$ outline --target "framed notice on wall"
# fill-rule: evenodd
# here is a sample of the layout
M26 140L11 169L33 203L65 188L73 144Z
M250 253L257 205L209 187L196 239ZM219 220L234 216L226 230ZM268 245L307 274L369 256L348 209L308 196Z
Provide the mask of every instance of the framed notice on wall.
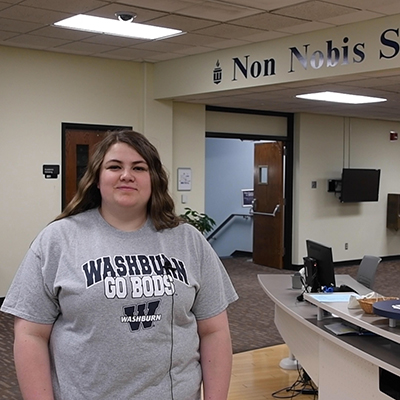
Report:
M189 191L191 190L192 182L192 173L190 168L178 168L178 191Z
M254 190L252 189L242 189L242 207L252 207L253 200L254 198Z

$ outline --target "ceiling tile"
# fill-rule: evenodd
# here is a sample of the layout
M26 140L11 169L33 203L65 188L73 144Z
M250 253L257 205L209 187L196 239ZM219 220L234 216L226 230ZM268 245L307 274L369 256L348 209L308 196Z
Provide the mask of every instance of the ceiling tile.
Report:
M248 44L248 42L242 40L236 39L228 39L230 40L225 40L215 41L214 43L210 44L210 47L217 49L222 49L235 47L242 46Z
M273 30L301 24L308 21L306 20L267 13L263 13L253 16L239 19L231 22L231 24L250 27L259 29L268 30Z
M171 59L181 58L185 56L183 54L173 53L168 53L170 54L164 53L159 52L157 53L152 53L151 55L147 55L143 60L144 61L153 63L161 61L165 61Z
M400 12L400 2L398 1L395 2L395 3L391 5L374 7L369 8L369 10L377 12L384 15L390 15L399 14Z
M162 41L149 41L151 42L142 43L131 47L142 50L141 49L153 51L172 53L178 50L186 49L194 46L191 46L182 44L167 42L169 43L166 43Z
M156 52L145 50L141 50L133 48L118 48L120 49L115 49L107 51L102 52L102 56L108 55L109 56L113 55L112 56L117 58L117 56L124 59L131 60L140 59L157 55Z
M107 1L93 0L50 0L25 0L19 3L24 6L27 6L49 10L58 11L76 14L85 13L89 11L103 6L107 4Z
M324 20L328 18L335 17L351 13L355 11L353 8L341 6L315 0L313 1L309 1L305 3L295 5L283 8L273 12L273 13L281 15L290 16L295 18L299 18L307 20Z
M109 59L113 59L127 61L135 61L135 57L139 59L139 54L135 53L135 56L132 55L132 53L131 49L127 48L117 48L117 49L110 51L95 54L96 57L104 58Z
M182 55L191 55L200 54L212 51L213 49L209 47L196 46L194 47L188 47L184 49L176 50L175 52Z
M288 34L298 34L315 31L318 30L329 28L333 26L333 24L330 24L321 22L317 22L313 21L314 22L309 22L284 28L280 31L284 32Z
M57 50L62 51L70 51L75 53L76 54L89 54L87 55L103 52L109 51L114 49L116 48L112 46L102 45L91 43L80 41L78 42L73 42L63 45L57 47Z
M260 10L252 9L248 8L220 2L207 1L200 5L196 5L191 7L186 8L178 12L179 14L206 19L214 20L216 21L225 22L244 17L260 13Z
M62 53L76 54L113 59L155 63L200 53L215 52L220 49L231 48L360 21L366 21L385 15L400 15L400 0L394 0L166 0L0 0L0 45L22 48L33 48ZM184 96L185 101L206 104L286 112L310 112L336 115L365 117L365 110L368 110L368 117L400 120L400 68L383 71L358 73L345 76L332 76L324 78L226 91L202 96ZM51 27L54 22L72 14L82 13L113 18L118 10L138 13L135 21L184 30L186 34L154 42L144 41ZM327 89L347 91L353 93L379 94L389 99L386 103L375 107L361 108L300 101L293 99L294 94L316 90L322 91Z
M20 34L13 32L0 31L0 41L4 41L5 40L13 37Z
M176 12L196 4L201 4L205 2L205 0L154 0L125 0L121 1L114 2L117 4L136 6L154 10L159 10L167 12Z
M0 2L0 11L4 9L8 8L12 5L2 2Z
M218 22L213 21L209 21L202 19L195 18L177 15L169 15L163 17L152 20L151 23L153 25L166 27L168 28L179 29L186 32L191 32L203 28L215 25Z
M0 26L2 31L13 32L22 33L26 33L42 27L42 25L38 23L35 23L23 21L19 21L3 18L2 19L1 12L0 13Z
M360 10L368 10L380 12L379 11L381 7L394 6L399 4L398 0L378 0L380 1L374 0L323 0L327 3L332 3L349 7L356 8Z
M230 0L230 3L241 5L258 9L269 11L274 10L295 4L303 3L309 0Z
M182 35L175 36L164 40L163 43L169 43L167 42L175 43L179 43L186 44L194 46L206 46L213 43L216 40L214 37L206 35L198 34L197 32L195 33L189 33ZM220 38L216 39L218 40L220 40Z
M24 6L16 5L0 12L0 17L12 19L19 21L28 21L43 24L51 24L69 16L68 14L60 12L52 11L29 7Z
M261 32L260 30L236 25L228 24L219 24L214 26L203 29L198 30L194 31L199 34L231 39L232 38L243 38L241 37L257 34Z
M381 17L383 15L368 11L360 11L337 17L327 18L323 20L324 22L340 26L341 25L343 25L357 22L364 21L375 18Z
M42 49L46 49L61 45L66 43L66 41L59 39L42 37L40 36L26 35L22 34L24 35L19 35L7 40L8 44L13 44L20 46L22 45L28 48Z
M253 43L271 40L276 39L283 37L288 36L288 33L273 31L258 31L261 33L258 33L250 35L243 36L242 39L246 41L253 42Z

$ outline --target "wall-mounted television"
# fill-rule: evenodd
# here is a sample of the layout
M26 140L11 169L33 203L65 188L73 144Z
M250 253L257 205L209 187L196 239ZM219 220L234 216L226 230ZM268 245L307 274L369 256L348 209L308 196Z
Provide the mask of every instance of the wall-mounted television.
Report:
M342 174L340 196L340 201L344 203L351 202L371 202L378 201L379 197L380 171L379 169L365 169L343 168Z

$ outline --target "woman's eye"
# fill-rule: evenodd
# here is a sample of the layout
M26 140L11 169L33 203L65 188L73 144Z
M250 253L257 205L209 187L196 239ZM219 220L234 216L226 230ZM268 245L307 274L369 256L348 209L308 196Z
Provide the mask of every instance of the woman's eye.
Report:
M135 171L146 171L148 170L144 167L140 166L137 166L132 169Z
M108 169L113 170L120 169L120 166L116 165L110 165L108 168Z

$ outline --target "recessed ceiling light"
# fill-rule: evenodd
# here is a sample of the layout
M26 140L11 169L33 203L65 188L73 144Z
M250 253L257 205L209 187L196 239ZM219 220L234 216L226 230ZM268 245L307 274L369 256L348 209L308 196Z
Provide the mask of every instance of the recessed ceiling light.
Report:
M74 16L55 23L53 26L71 29L118 36L150 40L161 39L185 33L179 30L161 27L138 23L134 23L106 18L99 17L81 14Z
M352 104L362 104L371 103L384 102L388 100L384 98L379 98L366 96L347 94L335 92L326 91L326 92L313 93L307 94L296 95L297 98L312 100L324 101L341 103Z

